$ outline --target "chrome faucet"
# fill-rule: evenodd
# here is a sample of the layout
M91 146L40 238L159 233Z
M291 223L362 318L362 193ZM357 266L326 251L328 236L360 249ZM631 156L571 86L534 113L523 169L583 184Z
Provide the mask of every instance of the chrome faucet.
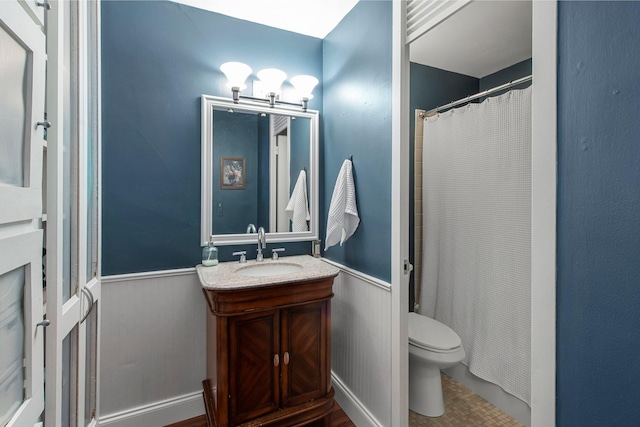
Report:
M256 261L259 262L263 261L263 257L262 250L266 248L266 239L265 232L263 227L259 227L257 231L258 236L258 240L257 255Z
M253 223L249 223L251 224L248 224L246 231L247 234L252 233L256 233L256 228L254 224Z

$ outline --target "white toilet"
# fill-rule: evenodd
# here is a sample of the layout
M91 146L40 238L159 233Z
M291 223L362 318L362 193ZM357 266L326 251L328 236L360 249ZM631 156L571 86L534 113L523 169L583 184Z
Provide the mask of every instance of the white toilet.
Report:
M445 413L442 389L440 370L453 366L462 361L465 356L460 337L449 327L431 318L410 311L408 318L409 352L409 409L421 415L432 417L439 417Z

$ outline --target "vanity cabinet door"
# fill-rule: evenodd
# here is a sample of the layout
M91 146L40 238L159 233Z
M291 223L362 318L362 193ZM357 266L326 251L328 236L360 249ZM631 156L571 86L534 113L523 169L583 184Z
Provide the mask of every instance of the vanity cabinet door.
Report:
M281 313L282 355L282 407L288 407L307 402L324 396L328 393L329 351L328 345L329 339L328 323L329 307L328 302L320 302L283 309Z
M229 419L230 425L235 425L243 422L277 410L280 406L280 380L279 376L280 364L279 309L238 316L230 316L229 321Z

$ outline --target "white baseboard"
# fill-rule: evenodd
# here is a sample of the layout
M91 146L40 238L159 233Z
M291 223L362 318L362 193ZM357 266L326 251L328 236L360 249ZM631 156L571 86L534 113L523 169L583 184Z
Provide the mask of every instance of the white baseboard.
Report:
M205 414L202 392L195 392L190 394L138 407L112 414L105 415L100 417L99 425L113 427L153 427L164 426ZM335 391L335 399L354 424L360 427L383 427L364 405L351 392L336 375L332 374L332 385Z
M202 392L192 393L163 401L133 408L127 410L112 414L105 415L100 417L99 426L121 427L156 427L163 426L202 415L205 413Z
M342 409L356 426L361 427L383 427L375 417L370 412L332 371L332 385L335 391L335 399Z

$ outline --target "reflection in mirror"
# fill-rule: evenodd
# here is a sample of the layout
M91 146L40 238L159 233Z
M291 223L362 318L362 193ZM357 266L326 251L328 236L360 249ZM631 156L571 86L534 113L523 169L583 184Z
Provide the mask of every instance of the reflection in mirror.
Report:
M216 244L256 243L255 229L262 227L266 230L268 242L282 242L316 240L318 235L318 183L317 174L318 128L318 113L314 111L301 111L263 105L234 104L230 99L202 95L202 202L201 243L206 245L209 235L213 233Z

